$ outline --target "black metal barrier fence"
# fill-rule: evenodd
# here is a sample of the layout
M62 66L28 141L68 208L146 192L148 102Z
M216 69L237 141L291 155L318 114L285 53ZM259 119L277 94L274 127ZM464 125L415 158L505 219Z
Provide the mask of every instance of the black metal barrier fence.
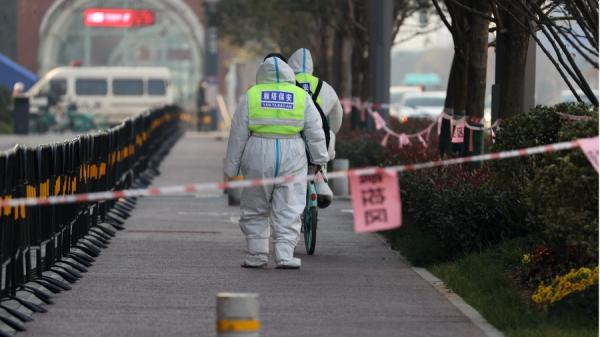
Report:
M135 198L53 205L8 207L0 207L0 321L14 330L21 331L26 329L22 323L33 319L21 310L15 310L20 306L34 312L45 312L46 308L33 302L51 304L51 294L70 289L69 284L80 278L115 233L115 229L120 229L136 202ZM27 197L44 197L146 187L158 172L157 166L183 132L181 120L185 114L176 106L168 106L133 117L106 131L82 135L73 140L35 147L19 146L0 154L0 197L4 200ZM0 328L0 336L9 335ZM40 300L32 302L33 297Z

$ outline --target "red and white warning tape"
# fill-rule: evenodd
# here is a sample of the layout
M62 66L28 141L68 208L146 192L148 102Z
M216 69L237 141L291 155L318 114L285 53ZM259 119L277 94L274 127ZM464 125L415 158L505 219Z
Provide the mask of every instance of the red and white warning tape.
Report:
M36 198L24 198L4 200L0 200L0 207L32 206L41 205L50 205L71 203L90 202L128 197L192 194L202 191L208 191L263 186L288 183L299 181L311 181L319 179L313 175L307 176L285 176L272 178L214 183L202 183L142 189L135 189L115 191L96 192L92 193ZM440 160L421 163L393 166L382 168L366 168L332 172L327 174L328 179L338 179L347 177L351 175L372 175L382 171L409 172L429 168L454 165L474 162L478 162L528 156L532 155L578 148L581 140L572 141L507 151L444 160ZM583 140L593 140L597 143L599 137Z

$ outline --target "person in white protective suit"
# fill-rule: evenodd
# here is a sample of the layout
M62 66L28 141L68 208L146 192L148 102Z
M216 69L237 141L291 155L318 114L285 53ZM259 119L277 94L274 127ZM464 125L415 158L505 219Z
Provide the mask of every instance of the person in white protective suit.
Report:
M334 89L326 82L313 75L313 62L311 54L309 50L305 48L300 48L290 56L288 63L295 73L297 83L312 94L315 101L322 111L329 123L330 135L330 139L328 148L329 160L335 159L335 136L342 126L343 110L338 97ZM320 180L317 184L318 204L320 208L324 208L330 205L333 199L333 194L326 181ZM324 172L327 167L323 167Z
M247 179L258 179L282 176L306 176L308 167L307 152L312 163L318 165L325 165L329 159L320 116L310 96L301 88L295 86L295 77L292 69L278 57L268 57L258 68L255 84L242 98L233 118L223 173L228 177L242 175ZM300 216L306 204L307 182L303 181L267 186L245 188L242 193L240 226L247 239L247 253L242 266L254 268L266 267L268 263L270 228L271 224L276 268L295 269L300 267L301 261L293 256L295 247L298 243L301 226Z

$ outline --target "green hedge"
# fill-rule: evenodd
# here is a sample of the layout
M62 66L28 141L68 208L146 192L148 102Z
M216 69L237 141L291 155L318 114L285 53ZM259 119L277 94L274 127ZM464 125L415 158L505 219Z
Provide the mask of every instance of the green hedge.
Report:
M457 166L439 169L432 169L402 174L400 180L403 208L403 226L398 230L385 233L392 245L399 250L415 265L426 265L451 259L461 254L482 249L510 237L521 235L523 231L520 225L512 221L515 217L511 203L513 199L507 198L488 183L490 172L484 169L474 171ZM426 148L417 144L400 149L395 140L390 140L388 146L384 148L379 144L383 134L367 134L363 133L346 134L340 137L341 141L336 143L337 157L349 159L352 167L376 166L384 166L426 161L439 158L435 141Z
M451 259L463 253L479 250L510 238L531 234L554 250L559 266L586 265L598 258L598 175L579 150L562 152L486 163L481 169L471 170L458 166L441 169L432 169L403 174L400 179L402 195L404 224L401 229L386 233L391 241L414 265L426 265ZM538 107L530 112L517 115L510 119L503 121L491 151L501 151L552 143L598 135L598 110L579 104L561 104L553 107ZM337 158L349 158L352 167L393 165L437 159L436 145L426 148L416 145L399 149L394 139L385 149L379 144L382 134L349 133L341 135L337 148ZM587 117L583 120L567 119L558 113Z
M402 193L404 224L399 230L387 232L388 236L393 245L397 248L415 265L422 266L449 260L468 252L479 251L510 238L522 235L524 231L518 222L514 222L515 215L510 205L511 200L504 197L485 183L489 176L487 170L470 171L460 167L441 168L401 175L400 182Z
M493 185L504 191L511 193L516 205L515 212L524 219L523 223L531 233L535 234L550 247L562 265L589 265L598 259L598 175L579 149L555 153L512 160L499 161L490 165L495 174ZM569 103L550 107L538 107L530 112L518 115L504 122L497 136L499 141L493 146L493 151L498 151L553 143L598 135L598 110L585 105ZM575 116L583 116L587 119L577 119L567 118L564 114Z

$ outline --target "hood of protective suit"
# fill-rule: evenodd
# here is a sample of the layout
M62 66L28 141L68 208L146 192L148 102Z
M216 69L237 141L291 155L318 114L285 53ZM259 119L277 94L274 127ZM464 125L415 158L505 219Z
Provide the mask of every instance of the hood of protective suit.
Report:
M285 62L280 59L276 57L270 57L260 64L257 72L256 79L256 84L277 83L287 82L294 84L295 82L295 75L292 69Z
M304 73L313 74L313 62L311 54L309 50L305 48L300 48L292 54L288 61L290 67L293 69L294 73Z

